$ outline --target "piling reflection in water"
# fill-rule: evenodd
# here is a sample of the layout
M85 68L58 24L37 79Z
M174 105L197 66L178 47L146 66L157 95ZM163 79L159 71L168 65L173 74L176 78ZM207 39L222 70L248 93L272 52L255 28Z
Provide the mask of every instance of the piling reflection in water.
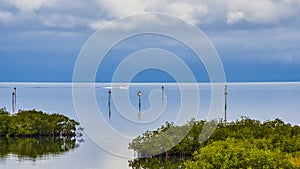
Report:
M81 142L82 144L83 140L84 139L79 139L66 137L54 138L49 137L45 138L44 137L40 138L8 138L10 139L4 138L0 138L0 159L5 159L9 157L9 155L14 155L18 157L20 159L25 159L34 160L38 158L42 158L44 159L48 157L60 155L74 149L78 148Z
M141 100L142 92L140 91L138 91L138 95L137 93L139 99L138 108L139 106L138 119L141 119Z
M111 119L111 91L109 88L108 95L109 93L108 98L108 105L109 115L109 119Z

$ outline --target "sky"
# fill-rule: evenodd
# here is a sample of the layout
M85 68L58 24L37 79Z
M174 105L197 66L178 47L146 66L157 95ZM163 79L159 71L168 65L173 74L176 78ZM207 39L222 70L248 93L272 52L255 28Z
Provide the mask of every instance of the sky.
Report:
M184 1L178 0L153 1L143 0L133 0L129 1L111 0L0 0L0 82L72 82L73 70L81 49L91 36L99 29L118 18L145 12L160 12L176 16L198 27L210 40L218 53L223 65L227 82L279 82L300 81L300 17L300 0L188 0ZM198 82L209 81L205 69L201 63L195 64L193 53L174 40L155 36L146 35L140 37L132 38L118 45L108 54L100 67L96 81L110 81L114 70L122 59L139 49L149 48L153 47L166 49L180 55L194 73ZM142 82L173 81L172 77L164 72L151 69L138 74L134 80ZM137 24L143 25L143 21L128 22L125 28L130 28ZM125 26L119 25L121 30Z

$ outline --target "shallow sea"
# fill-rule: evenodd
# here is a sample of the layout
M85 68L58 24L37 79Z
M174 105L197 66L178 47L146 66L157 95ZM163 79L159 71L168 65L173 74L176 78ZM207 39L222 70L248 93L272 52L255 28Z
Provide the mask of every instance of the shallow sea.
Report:
M12 114L12 96L13 88L17 87L17 102L16 109L32 109L41 110L50 113L60 113L79 121L85 132L82 138L77 138L77 147L61 153L54 154L48 153L37 158L27 157L11 152L4 156L0 156L0 168L15 169L38 168L45 169L56 168L73 169L128 168L128 160L136 157L135 153L128 150L128 144L132 139L145 131L158 128L167 121L181 124L186 122L193 117L197 119L224 119L224 108L225 100L223 84L214 91L214 86L208 83L189 84L161 83L110 84L106 83L72 85L71 83L0 83L0 107L5 107ZM291 83L287 82L275 83L227 83L227 121L233 121L243 116L264 121L279 118L288 123L300 125L300 83ZM138 91L142 91L142 96L137 96ZM111 90L111 96L109 100L109 90ZM139 98L141 107L139 113ZM111 115L109 119L109 108ZM110 99L110 108L108 103Z

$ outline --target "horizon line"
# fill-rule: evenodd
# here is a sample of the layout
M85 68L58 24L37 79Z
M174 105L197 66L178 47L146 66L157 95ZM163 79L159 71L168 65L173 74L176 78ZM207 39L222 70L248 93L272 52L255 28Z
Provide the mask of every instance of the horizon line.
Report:
M300 81L260 81L250 81L246 82L242 81L237 81L233 82L0 82L0 84L195 84L193 83L202 84L216 84L220 83L231 84L293 84L300 83Z

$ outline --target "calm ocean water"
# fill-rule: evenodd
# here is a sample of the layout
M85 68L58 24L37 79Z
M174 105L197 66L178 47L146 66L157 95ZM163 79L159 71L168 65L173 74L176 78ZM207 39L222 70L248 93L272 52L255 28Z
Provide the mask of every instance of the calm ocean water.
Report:
M160 84L156 83L152 84L147 83L126 85L127 84L115 84L113 85L101 83L102 84L95 84L95 97L102 116L106 124L110 126L117 132L129 138L133 138L147 130L158 128L167 121L174 122L180 113L185 113L179 111L183 102L193 110L195 100L188 97L182 100L179 88L177 84ZM228 121L236 120L242 116L246 116L263 121L279 118L288 123L300 125L300 83L228 83L227 108L227 117ZM128 159L114 155L104 150L85 134L83 137L84 142L78 142L79 147L60 154L42 156L34 159L30 158L20 158L17 154L11 153L3 157L0 156L0 168L7 168L12 169L41 168L45 169L56 168L74 169L91 168L128 168ZM17 109L35 109L44 111L50 113L60 113L80 121L83 119L77 117L73 102L71 83L0 83L0 107L4 107L11 112L11 103L13 88L17 87ZM198 119L206 119L210 108L212 95L210 84L200 83L196 85L200 91L188 90L185 91L188 95L198 93L200 98L199 105L199 112L196 117ZM118 106L123 103L119 103L118 98L111 99L111 118L109 119L108 97L110 88L115 93L124 92L128 94L129 99L128 103L132 105L132 112L122 112ZM98 131L103 140L113 144L116 140L100 128ZM152 112L149 110L159 110L161 112L152 117L152 121L146 121L147 113ZM138 115L138 91L142 91L141 102L141 116ZM127 149L128 143L120 144L120 149ZM89 112L94 111L90 107L86 107L87 112L86 116L90 116ZM81 124L89 132L88 124ZM79 117L85 116L85 113L80 113ZM224 118L221 111L219 118ZM184 85L189 89L189 83ZM218 100L223 103L223 99ZM161 87L164 86L163 92Z

